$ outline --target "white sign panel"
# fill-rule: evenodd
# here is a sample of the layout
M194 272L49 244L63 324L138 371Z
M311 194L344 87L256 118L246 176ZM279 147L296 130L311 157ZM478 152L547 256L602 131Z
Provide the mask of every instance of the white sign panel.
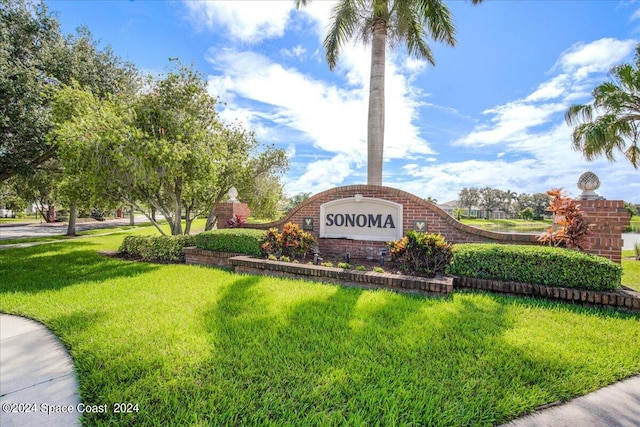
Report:
M357 195L355 197L336 200L322 204L320 208L320 225L319 238L343 238L357 240L386 241L401 239L403 235L403 205L391 201L375 198L367 198Z

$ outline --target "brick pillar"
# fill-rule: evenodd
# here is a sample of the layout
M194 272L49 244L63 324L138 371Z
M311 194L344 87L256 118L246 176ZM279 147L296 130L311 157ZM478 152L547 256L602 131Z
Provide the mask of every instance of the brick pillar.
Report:
M588 223L594 224L592 228L593 234L590 238L592 246L587 252L605 257L616 263L621 263L621 253L623 244L622 233L625 228L630 224L630 213L623 208L623 201L619 200L580 200L576 201L581 205L581 210L585 212L585 216Z
M227 223L228 220L232 219L234 215L241 217L245 222L250 215L250 210L247 204L238 202L228 202L224 203L219 203L215 210L216 217L217 221L217 228L220 229L228 228Z

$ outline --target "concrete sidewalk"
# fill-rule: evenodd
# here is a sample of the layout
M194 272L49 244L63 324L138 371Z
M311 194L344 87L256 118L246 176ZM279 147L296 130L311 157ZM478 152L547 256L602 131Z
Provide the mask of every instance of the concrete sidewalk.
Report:
M517 419L504 425L506 427L635 427L640 426L640 376L635 376L608 386L560 405L548 408Z
M1 427L26 426L49 426L56 427L79 426L80 422L78 385L72 360L65 348L55 335L40 323L20 317L0 313L0 423Z

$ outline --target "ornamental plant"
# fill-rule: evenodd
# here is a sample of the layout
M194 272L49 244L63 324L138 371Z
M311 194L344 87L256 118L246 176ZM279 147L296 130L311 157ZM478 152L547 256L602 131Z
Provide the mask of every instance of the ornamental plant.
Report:
M438 274L443 274L453 257L453 246L445 240L443 236L434 234L422 233L413 230L409 230L401 240L392 241L388 243L389 252L392 260L399 268L405 272L423 276L432 277Z
M261 248L262 254L267 256L272 254L278 257L286 256L291 259L304 258L313 248L316 242L312 234L302 230L298 225L292 223L288 223L283 226L282 233L276 228L269 229L265 234L261 242Z
M230 228L238 228L243 227L246 222L246 218L243 216L234 214L233 217L227 220L227 227Z
M538 237L539 241L550 246L564 246L584 251L591 247L591 243L588 238L594 233L591 230L592 224L588 223L584 217L584 212L580 209L580 205L574 200L570 198L560 189L554 189L546 192L551 198L548 210L553 213L555 226L550 226L547 231Z

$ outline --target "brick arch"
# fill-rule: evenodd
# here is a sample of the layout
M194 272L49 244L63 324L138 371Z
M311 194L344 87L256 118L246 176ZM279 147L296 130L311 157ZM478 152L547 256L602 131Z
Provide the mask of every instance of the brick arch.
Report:
M447 241L454 243L473 242L488 242L512 244L537 244L536 235L530 234L515 234L494 232L480 229L463 224L432 203L425 200L413 194L392 187L368 185L352 185L333 188L317 194L304 201L279 220L264 224L247 224L246 228L266 229L275 227L281 229L284 224L291 222L302 226L303 218L314 218L314 230L310 232L317 238L320 253L328 256L341 257L348 252L354 258L370 258L379 256L380 251L386 249L386 242L342 239L319 238L320 210L321 205L330 201L346 198L359 194L367 198L378 198L392 201L403 205L403 222L402 226L403 234L408 230L413 228L414 221L427 221L427 232L443 235Z

